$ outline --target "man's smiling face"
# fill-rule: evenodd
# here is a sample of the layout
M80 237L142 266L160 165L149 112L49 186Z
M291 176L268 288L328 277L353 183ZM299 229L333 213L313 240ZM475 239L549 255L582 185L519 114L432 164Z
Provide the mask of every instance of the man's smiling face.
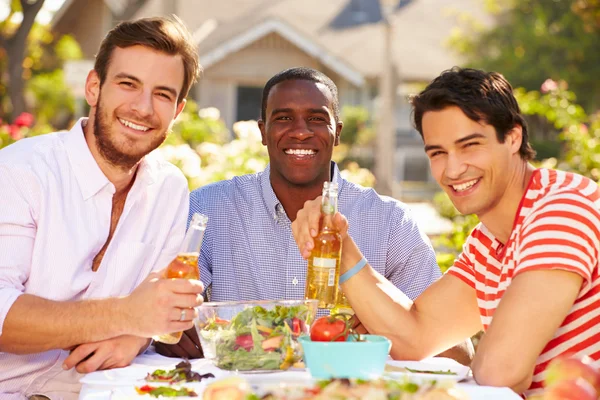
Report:
M286 80L275 85L269 93L264 121L259 121L263 144L267 146L271 165L271 178L273 184L283 183L295 186L321 186L324 181L329 180L330 166L333 147L339 144L339 137L343 123L336 121L334 114L332 94L326 85L307 80Z

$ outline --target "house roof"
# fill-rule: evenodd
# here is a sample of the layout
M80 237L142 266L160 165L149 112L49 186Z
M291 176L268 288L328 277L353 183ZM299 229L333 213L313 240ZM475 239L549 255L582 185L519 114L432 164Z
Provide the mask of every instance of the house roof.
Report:
M211 33L205 36L199 45L202 62L210 64L214 55L227 53L231 42L249 37L249 32L257 33L267 21L277 21L280 33L285 30L295 32L295 38L303 38L314 43L333 59L352 68L365 78L376 78L382 69L384 45L383 40L383 24L378 0L264 0L260 1L236 0L198 0L198 9L205 18L181 17L190 19L192 31L210 18L217 22ZM392 15L393 37L393 55L398 74L406 81L427 81L444 70L462 62L447 46L446 42L452 32L458 25L457 21L464 12L474 15L485 24L492 24L491 18L484 16L480 0L455 0L450 3L445 0L398 0L399 4Z
M187 0L179 0L177 8L180 16L195 35L198 43L202 64L206 67L271 32L276 32L355 84L365 79L377 78L382 68L384 46L382 17L378 0L196 0L192 3ZM399 76L405 81L428 81L444 70L462 62L446 45L446 41L457 26L462 13L469 13L485 25L493 24L493 20L483 12L481 0L398 0L398 4L391 18L393 29L393 57ZM127 3L133 17L143 17L145 0L103 0L108 6ZM64 5L55 16L53 24L74 4L85 0L66 0ZM152 0L169 2L174 0Z

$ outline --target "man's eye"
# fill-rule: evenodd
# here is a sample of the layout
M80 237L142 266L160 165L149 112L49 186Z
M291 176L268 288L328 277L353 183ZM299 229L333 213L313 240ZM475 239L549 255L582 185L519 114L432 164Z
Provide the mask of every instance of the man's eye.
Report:
M478 142L470 142L464 145L466 146L463 147L471 147L476 145L480 145L479 144Z
M133 87L133 83L132 82L124 81L119 83L121 84L120 85L128 87Z

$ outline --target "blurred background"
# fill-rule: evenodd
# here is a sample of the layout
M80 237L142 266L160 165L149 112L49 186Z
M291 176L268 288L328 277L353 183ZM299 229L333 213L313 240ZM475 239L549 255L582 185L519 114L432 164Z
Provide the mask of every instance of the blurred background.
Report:
M118 21L142 17L175 14L184 21L192 33L205 71L203 79L191 89L189 102L165 144L158 151L182 169L192 189L211 182L264 169L268 158L255 122L259 115L262 87L271 76L287 67L308 66L322 71L333 79L339 89L343 122L342 143L333 154L346 178L408 203L416 217L435 244L440 265L444 270L453 260L477 218L459 215L433 181L420 136L411 126L408 96L419 91L442 71L456 65L499 71L514 85L516 94L530 125L531 142L538 153L536 164L579 172L598 181L600 177L600 0L304 0L0 0L0 149L22 138L69 128L77 118L87 115L88 109L83 96L83 86L102 38Z

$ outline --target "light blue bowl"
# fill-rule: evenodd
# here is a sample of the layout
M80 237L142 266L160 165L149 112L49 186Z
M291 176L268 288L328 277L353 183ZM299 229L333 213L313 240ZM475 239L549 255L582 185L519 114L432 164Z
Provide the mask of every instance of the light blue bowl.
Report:
M314 342L307 336L300 337L299 342L302 346L305 364L313 378L321 379L338 378L350 378L371 379L379 377L383 374L385 366L391 347L391 343L386 337L375 335L360 335L364 342L356 342L352 336L345 342Z

